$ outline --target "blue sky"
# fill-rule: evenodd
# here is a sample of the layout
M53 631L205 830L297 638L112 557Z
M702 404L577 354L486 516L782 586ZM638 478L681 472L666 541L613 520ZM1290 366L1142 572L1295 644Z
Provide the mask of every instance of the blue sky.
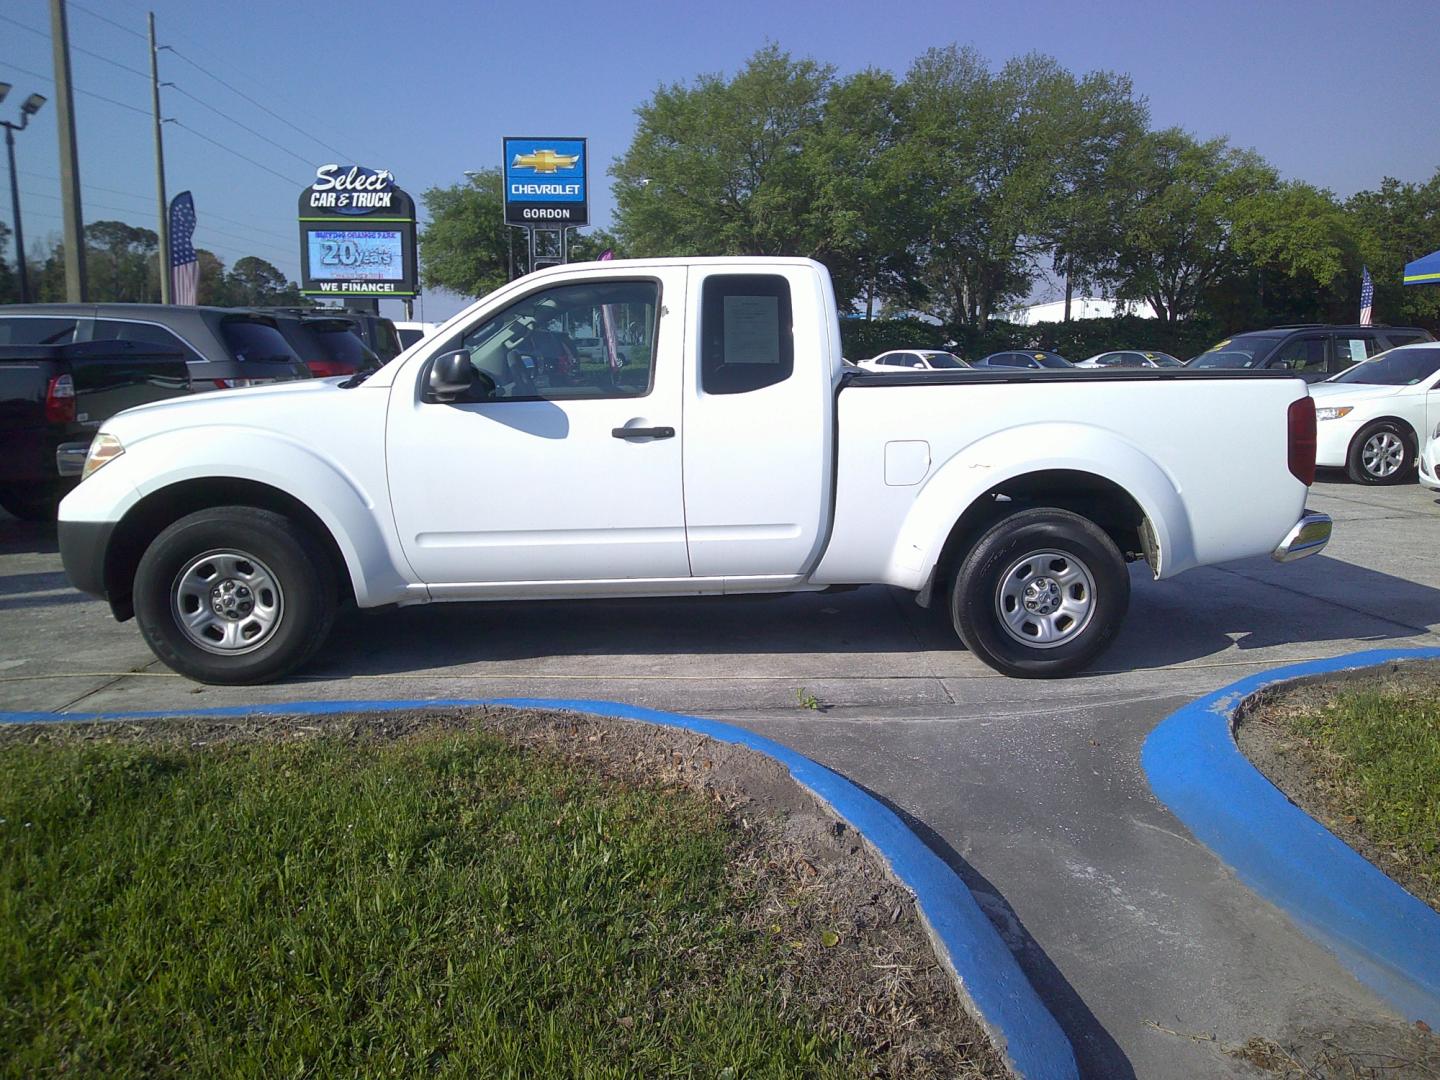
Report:
M193 190L200 224L194 240L228 261L255 253L297 276L296 199L316 166L340 158L391 170L410 193L461 181L465 170L499 165L502 135L587 136L592 160L592 222L607 225L612 206L604 167L629 145L637 106L661 85L688 81L700 72L732 73L767 40L849 72L872 66L902 73L924 49L953 42L973 45L994 63L1030 51L1047 52L1075 71L1106 69L1129 73L1159 126L1174 125L1257 149L1285 174L1347 195L1391 177L1423 182L1440 166L1440 0L1133 2L888 2L554 2L413 0L409 3L152 0L69 0L75 87L122 104L76 95L86 220L113 218L156 227L148 85L144 13L154 7L160 41L176 51L161 54L165 114L181 122L165 128L169 191ZM51 94L48 0L0 0L0 79L16 86L0 115L13 120L26 93ZM27 240L60 230L53 102L16 138ZM428 320L454 313L460 300L433 294L423 302ZM205 75L207 70L274 112L268 114ZM201 139L202 134L245 156L249 162Z

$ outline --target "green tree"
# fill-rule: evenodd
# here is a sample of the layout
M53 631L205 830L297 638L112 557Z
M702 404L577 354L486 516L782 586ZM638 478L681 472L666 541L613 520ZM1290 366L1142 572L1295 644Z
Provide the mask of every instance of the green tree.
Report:
M160 294L157 263L158 235L154 230L133 226L117 220L101 220L87 224L84 231L90 299L95 302L158 302Z
M508 260L512 242L522 246L503 221L503 181L498 168L471 173L466 183L426 190L421 196L430 222L419 236L420 278L426 288L441 288L465 296L481 297L509 280ZM517 260L525 257L517 250Z
M834 69L808 60L795 60L773 43L757 52L730 82L717 75L702 75L692 84L663 87L637 109L637 131L625 155L610 169L616 201L616 230L624 245L637 256L684 255L824 255L824 233L817 215L814 170L806 159L810 141L820 123Z
M266 260L255 256L246 256L238 259L225 279L226 301L231 306L296 306L305 303L296 284L288 280L280 270Z
M1357 237L1361 260L1369 267L1374 282L1376 319L1393 325L1408 324L1440 329L1440 285L1404 286L1403 265L1440 249L1440 169L1429 180L1422 184L1403 182L1386 176L1376 191L1361 191L1347 200L1344 208Z
M10 243L11 229L5 224L0 222L0 304L18 302L18 280L16 273L4 256L4 252Z
M1118 292L1123 298L1148 301L1161 319L1170 322L1193 315L1208 292L1241 270L1244 262L1235 246L1234 221L1249 212L1246 201L1275 192L1279 184L1275 171L1255 152L1231 148L1223 138L1200 142L1182 130L1175 128L1147 133L1125 157L1123 167L1130 186L1125 199L1125 223L1117 247Z
M577 232L569 240L569 257L572 262L596 260L607 251L612 252L612 258L619 259L629 257L619 239L610 231L597 228L584 233Z

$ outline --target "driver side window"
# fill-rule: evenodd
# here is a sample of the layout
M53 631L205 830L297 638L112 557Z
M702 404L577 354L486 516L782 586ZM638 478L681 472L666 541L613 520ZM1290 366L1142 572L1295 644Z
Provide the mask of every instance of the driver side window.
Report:
M559 285L526 296L461 335L450 347L468 352L472 366L493 381L495 388L484 400L573 400L646 396L651 390L659 304L659 284L654 281L605 281Z

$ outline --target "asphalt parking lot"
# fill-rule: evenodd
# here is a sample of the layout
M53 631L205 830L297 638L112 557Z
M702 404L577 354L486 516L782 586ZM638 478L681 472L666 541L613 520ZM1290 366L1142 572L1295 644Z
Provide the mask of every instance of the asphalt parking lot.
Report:
M315 698L349 699L527 697L608 699L727 720L770 736L840 771L907 813L928 842L964 876L1067 1031L1088 1076L1254 1075L1214 1049L1219 1044L1386 1017L1381 1003L1275 910L1244 889L1151 795L1137 760L1142 739L1172 710L1209 690L1274 665L1377 647L1440 646L1440 496L1414 485L1369 490L1323 474L1309 503L1336 519L1336 535L1325 554L1288 567L1262 560L1199 570L1156 584L1138 568L1127 628L1096 671L1062 682L1023 682L1001 678L968 655L936 619L885 587L792 597L442 606L345 615L321 657L299 679L256 689L198 688L155 663L132 624L114 624L105 606L68 590L51 528L0 517L0 709L57 712L204 708Z

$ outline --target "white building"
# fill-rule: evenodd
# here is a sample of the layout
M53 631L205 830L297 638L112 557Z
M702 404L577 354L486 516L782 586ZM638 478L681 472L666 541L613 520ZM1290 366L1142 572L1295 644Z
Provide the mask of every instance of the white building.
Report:
M1092 297L1073 297L1071 301L1071 319L1108 318L1124 315L1131 315L1143 318L1156 318L1155 309L1147 302L1131 302ZM1065 301L1061 299L1011 309L1006 315L1008 321L1021 325L1064 321Z

